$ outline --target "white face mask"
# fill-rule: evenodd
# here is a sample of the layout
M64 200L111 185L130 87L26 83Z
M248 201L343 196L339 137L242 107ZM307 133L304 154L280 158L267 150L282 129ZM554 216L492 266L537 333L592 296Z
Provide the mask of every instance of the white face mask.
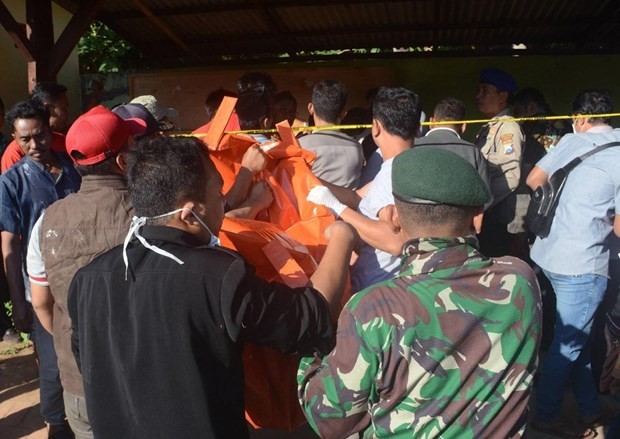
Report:
M210 239L207 245L209 247L215 247L220 246L220 241L218 237L212 233L208 226L189 208L181 208L170 212L152 217L133 217L131 226L125 239L123 249L123 259L126 267L125 274L125 280L127 280L127 274L129 266L129 263L126 249L131 239L134 234L140 243L150 250L165 257L168 257L183 266L184 262L172 254L154 245L149 244L144 237L140 236L140 229L145 225L148 220L156 220L173 215L184 210L189 210L196 219L210 234Z
M206 245L209 247L217 247L221 245L220 239L217 235L213 234L207 225L190 209L189 209L190 211L197 221L208 231L210 235L210 239L208 244ZM175 213L182 210L188 209L188 208L183 208L175 211L172 213Z
M577 133L575 123L571 123L571 125L573 133Z

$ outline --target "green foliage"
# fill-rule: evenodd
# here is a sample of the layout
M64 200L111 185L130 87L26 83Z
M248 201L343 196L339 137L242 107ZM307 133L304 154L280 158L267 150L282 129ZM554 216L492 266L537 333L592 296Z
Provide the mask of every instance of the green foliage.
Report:
M79 41L78 46L78 50L80 69L82 73L113 73L124 72L138 68L142 60L142 55L136 48L120 37L108 27L100 22L95 21L90 24L89 28Z
M29 334L25 333L20 333L21 342L8 348L4 350L0 351L0 355L12 355L21 350L29 346L30 342L30 338ZM2 304L0 301L0 306L4 306L9 317L12 317L12 303L9 301ZM2 335L0 333L0 338Z

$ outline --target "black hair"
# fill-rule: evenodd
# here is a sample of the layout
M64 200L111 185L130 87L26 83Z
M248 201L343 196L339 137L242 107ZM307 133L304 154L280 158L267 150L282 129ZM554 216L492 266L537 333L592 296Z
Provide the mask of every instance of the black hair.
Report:
M220 88L208 94L205 101L205 107L207 114L207 119L211 120L215 115L225 96L226 97L234 97L238 96L234 92Z
M363 108L359 107L355 107L348 110L346 114L343 118L341 122L342 125L370 125L372 122L372 114L370 110ZM358 128L354 129L341 130L352 136L362 133L366 128Z
M61 97L66 94L67 88L63 85L52 82L41 82L36 85L32 92L31 97L32 99L36 99L43 103L50 102L55 102Z
M116 154L114 157L110 157L98 163L91 165L81 165L74 163L74 166L77 172L83 177L88 175L95 176L99 176L118 175L118 167L116 163ZM79 152L75 151L71 154L77 159L81 159ZM85 156L81 158L87 158Z
M237 82L237 92L239 96L246 94L253 94L263 96L267 96L270 100L276 90L276 86L271 77L267 74L256 72L250 72L241 76Z
M270 114L270 101L266 96L262 95L244 94L246 95L240 95L236 104L235 109L239 118L239 122L241 130L252 130L265 128L262 123Z
M511 99L510 103L513 108L513 112L515 113L515 117L525 117L532 116L536 114L550 114L551 110L543 94L539 89L531 87L527 87L516 93ZM531 104L534 104L538 110L531 114L525 114L524 110Z
M341 82L334 80L323 80L314 85L312 96L312 102L315 114L320 118L329 123L333 124L337 123L339 117L344 110L348 96L348 92L345 86Z
M433 115L436 121L463 121L465 118L465 114L466 110L465 105L461 100L454 98L449 97L442 100L435 106Z
M281 101L286 101L293 102L296 107L297 105L297 101L290 91L284 91L277 94L273 97L273 102L274 104Z
M263 120L269 116L271 111L271 100L276 89L275 84L270 76L264 73L253 72L244 74L237 83L238 100L235 109L238 115L241 129L246 130L261 129Z
M572 113L574 115L581 114L585 115L590 114L608 114L613 112L613 102L610 95L607 91L597 90L589 90L579 93L573 102ZM597 123L610 124L610 117L593 117L586 120L590 123Z
M373 119L377 119L388 133L398 136L406 140L414 138L420 126L420 121L421 107L420 100L417 94L405 88L391 88L383 87L378 90L373 103Z
M31 99L18 103L10 109L6 116L7 122L14 132L14 124L17 119L36 119L40 121L42 125L48 128L50 127L49 122L49 114L47 110L40 101Z
M479 208L468 206L459 206L443 204L434 205L432 204L417 204L405 202L395 198L395 205L398 211L401 223L406 228L413 224L425 227L439 226L457 229L468 226L471 218L478 212Z
M126 175L129 193L137 216L151 217L164 214L174 210L182 203L188 201L205 202L205 189L208 176L202 160L209 157L204 143L195 137L159 137L152 139L143 139L134 144L127 153L127 166Z

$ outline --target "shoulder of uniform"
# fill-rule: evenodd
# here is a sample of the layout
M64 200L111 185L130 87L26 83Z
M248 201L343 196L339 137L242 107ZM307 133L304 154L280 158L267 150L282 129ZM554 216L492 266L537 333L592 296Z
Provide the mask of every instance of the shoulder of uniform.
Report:
M493 258L495 265L499 267L504 266L507 272L509 271L513 274L522 276L532 281L536 279L536 276L531 267L525 262L518 258L510 256L505 256L501 257Z

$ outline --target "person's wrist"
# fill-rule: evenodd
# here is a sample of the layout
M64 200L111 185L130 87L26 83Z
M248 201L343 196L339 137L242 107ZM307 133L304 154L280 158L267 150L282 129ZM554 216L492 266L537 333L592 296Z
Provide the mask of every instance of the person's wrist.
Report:
M332 201L328 207L333 211L336 217L340 217L342 213L347 207L347 206L336 199Z

